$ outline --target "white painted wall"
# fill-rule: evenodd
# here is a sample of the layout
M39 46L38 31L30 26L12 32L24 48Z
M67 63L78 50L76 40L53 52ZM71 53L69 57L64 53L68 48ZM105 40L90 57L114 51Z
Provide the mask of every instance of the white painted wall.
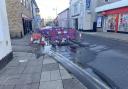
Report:
M93 22L95 21L96 17L95 9L96 5L96 1L98 0L91 0L91 7L89 11L87 10L86 9L86 0L71 0L70 5L70 27L74 28L74 26L73 19L78 18L79 23L78 21L79 25L78 28L81 29L85 30L89 30L93 29ZM78 4L78 8L77 6L78 10L77 12L73 10L76 10L74 8L74 4L78 3L76 4ZM75 14L76 13L81 14L78 16L74 16ZM75 17L72 17L73 16Z
M82 19L84 18L81 18L82 13L81 15L81 9L80 0L71 0L70 2L69 13L70 17L69 15L70 19L69 23L71 28L75 28L74 21L74 19L78 18L78 25L79 23L78 28L80 29L83 23ZM74 16L77 15L80 14L79 16ZM82 8L83 8L83 7L82 6Z
M69 10L68 9L58 15L58 19L57 17L59 27L69 28Z
M10 37L8 23L7 16L6 7L5 0L0 0L0 8L1 6L0 13L0 60L12 51Z

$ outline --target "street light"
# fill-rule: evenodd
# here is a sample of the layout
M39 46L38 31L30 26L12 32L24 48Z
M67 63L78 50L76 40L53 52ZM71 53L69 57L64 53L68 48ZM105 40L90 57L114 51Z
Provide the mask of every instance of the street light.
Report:
M57 17L57 12L58 14L57 9L58 8L53 8L53 11L55 11Z

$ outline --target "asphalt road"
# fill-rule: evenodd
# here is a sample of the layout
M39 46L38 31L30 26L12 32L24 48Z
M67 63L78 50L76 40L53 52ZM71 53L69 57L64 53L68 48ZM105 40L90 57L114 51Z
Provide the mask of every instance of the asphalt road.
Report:
M60 53L84 69L90 68L103 80L111 86L116 86L117 88L124 89L128 89L128 76L127 78L128 72L128 45L127 45L128 43L122 41L111 39L96 36L88 35L83 35L83 39L82 37L81 42L84 43L89 44L85 47L80 47L76 45L74 46L61 47L56 50Z

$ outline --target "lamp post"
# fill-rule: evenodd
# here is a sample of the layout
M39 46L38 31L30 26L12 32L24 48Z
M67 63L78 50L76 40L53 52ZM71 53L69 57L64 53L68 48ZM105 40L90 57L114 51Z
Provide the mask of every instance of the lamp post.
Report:
M55 11L56 16L54 17L56 18L58 14L57 9L57 7L52 9L54 10L52 11ZM54 22L53 21L53 23L54 23ZM54 25L55 27L55 24Z
M53 11L55 11L57 17L57 12L58 14L57 9L58 8L53 8Z

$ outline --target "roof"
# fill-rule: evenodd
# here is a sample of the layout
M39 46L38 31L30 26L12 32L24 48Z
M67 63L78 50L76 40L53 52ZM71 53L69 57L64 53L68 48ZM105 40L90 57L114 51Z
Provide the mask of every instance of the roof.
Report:
M64 10L57 15L59 15L68 10L70 9L68 8Z
M109 4L98 7L95 9L95 12L100 12L110 10L119 8L128 6L128 0L122 0L120 1L119 1Z

